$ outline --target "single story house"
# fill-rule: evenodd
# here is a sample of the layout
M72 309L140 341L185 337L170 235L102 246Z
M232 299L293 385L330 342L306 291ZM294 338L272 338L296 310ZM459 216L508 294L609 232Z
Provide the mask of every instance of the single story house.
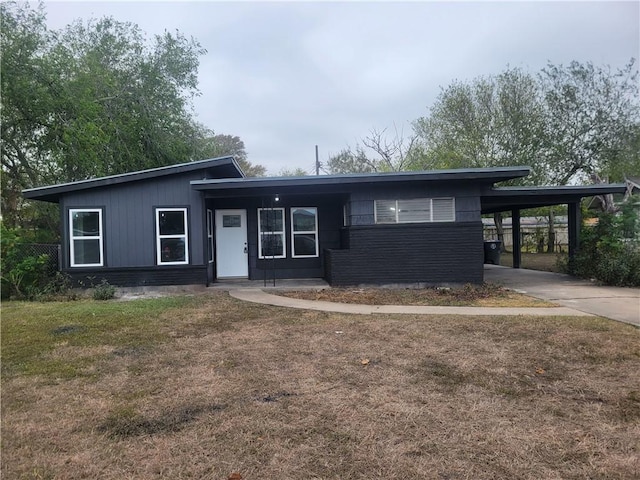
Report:
M105 279L116 286L206 284L230 278L266 279L323 278L331 285L417 283L421 284L478 283L483 281L483 229L481 213L510 210L516 227L520 208L565 203L569 205L570 246L574 253L578 246L579 204L582 197L624 191L624 185L599 185L580 187L498 188L494 184L528 175L528 167L502 167L374 174L359 174L272 178L247 178L231 156L27 190L23 191L25 198L59 203L62 229L62 270L78 282Z

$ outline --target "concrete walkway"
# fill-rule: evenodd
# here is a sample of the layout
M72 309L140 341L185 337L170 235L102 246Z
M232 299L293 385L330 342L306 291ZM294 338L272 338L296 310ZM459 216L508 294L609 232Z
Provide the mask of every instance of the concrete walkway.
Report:
M493 316L529 315L540 316L590 316L590 314L567 307L513 308L501 307L461 307L427 306L375 305L351 304L295 299L271 294L259 288L244 288L229 289L229 294L233 297L245 301L283 307L342 313L361 314L373 314L377 313L396 314L436 314L440 315L447 314Z
M485 281L502 285L513 290L583 312L605 317L624 322L640 327L640 289L602 286L566 275L554 273L489 265L485 265Z
M263 288L262 282L255 282L226 286L231 296L246 301L284 307L343 313L366 314L383 313L406 314L438 314L481 315L526 315L545 316L549 315L572 316L598 315L640 327L640 289L602 286L562 274L489 265L485 265L485 281L498 284L522 293L557 304L557 307L523 308L491 307L461 307L346 304L321 301L302 300L284 297L268 293L273 287ZM278 281L278 287L286 289L317 288L327 287L326 282L314 280L306 283L298 281Z

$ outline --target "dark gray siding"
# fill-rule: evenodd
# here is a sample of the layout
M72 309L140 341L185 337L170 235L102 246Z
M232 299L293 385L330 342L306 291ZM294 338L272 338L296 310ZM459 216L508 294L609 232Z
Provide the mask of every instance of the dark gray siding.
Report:
M483 279L483 247L482 222L470 222L360 226L346 227L349 249L325 251L325 276L330 285L417 283L429 285L448 283L481 283Z
M110 273L115 282L118 278L117 269L144 268L158 271L154 274L158 279L152 280L146 273L140 281L138 274L124 273L123 281L129 284L179 284L190 283L188 276L181 281L168 281L175 280L168 272L173 266L156 266L155 207L187 207L188 213L189 266L206 266L203 236L205 227L202 194L192 189L188 181L201 178L201 172L190 172L180 175L82 191L65 195L61 203L61 212L63 228L63 269L81 274L80 269L70 268L69 255L69 241L68 212L70 208L93 208L98 207L103 209L104 269L94 269ZM206 283L206 274L204 280L197 283ZM118 286L125 283L113 283Z
M340 233L343 223L343 207L345 200L341 195L332 196L310 195L290 195L282 196L277 204L272 203L274 197L260 197L225 199L207 199L207 208L214 209L246 209L248 229L247 235L249 255L249 279L256 280L279 278L320 278L324 276L324 249L341 248ZM268 208L272 206L276 208L285 208L286 259L258 259L258 225L257 214L259 208ZM315 258L292 258L290 207L318 207L318 217L319 257Z

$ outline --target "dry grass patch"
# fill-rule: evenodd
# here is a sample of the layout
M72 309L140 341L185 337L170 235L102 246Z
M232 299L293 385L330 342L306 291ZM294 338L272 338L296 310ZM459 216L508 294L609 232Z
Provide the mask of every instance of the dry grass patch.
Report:
M486 283L481 285L473 285L469 284L455 288L327 288L316 290L275 290L271 292L282 296L307 300L324 301L341 303L373 305L414 305L449 306L506 307L549 307L556 306L548 302L515 292L500 286Z
M521 255L521 268L527 269L560 273L564 273L559 266L559 262L566 261L567 253L529 253L523 252ZM501 253L500 265L504 266L513 267L513 256L512 252Z
M2 478L113 479L183 478L224 479L239 471L244 479L330 479L347 478L388 479L639 478L640 418L640 331L630 326L596 318L351 315L283 309L241 302L217 291L178 305L167 304L153 315L158 337L152 342L143 342L146 322L119 324L88 350L72 337L62 346L51 333L37 338L46 354L26 361L45 362L44 357L70 363L91 356L92 375L61 378L47 368L39 373L13 366L2 379ZM3 308L2 356L17 339L11 325L27 321L30 303ZM133 336L142 340L140 344L121 341Z

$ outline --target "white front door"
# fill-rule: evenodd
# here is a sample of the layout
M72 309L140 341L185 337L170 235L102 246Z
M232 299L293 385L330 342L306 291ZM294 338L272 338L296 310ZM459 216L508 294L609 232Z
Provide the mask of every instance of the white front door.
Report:
M248 256L246 210L242 209L235 209L231 210L215 210L216 260L217 278L237 277L248 277Z

